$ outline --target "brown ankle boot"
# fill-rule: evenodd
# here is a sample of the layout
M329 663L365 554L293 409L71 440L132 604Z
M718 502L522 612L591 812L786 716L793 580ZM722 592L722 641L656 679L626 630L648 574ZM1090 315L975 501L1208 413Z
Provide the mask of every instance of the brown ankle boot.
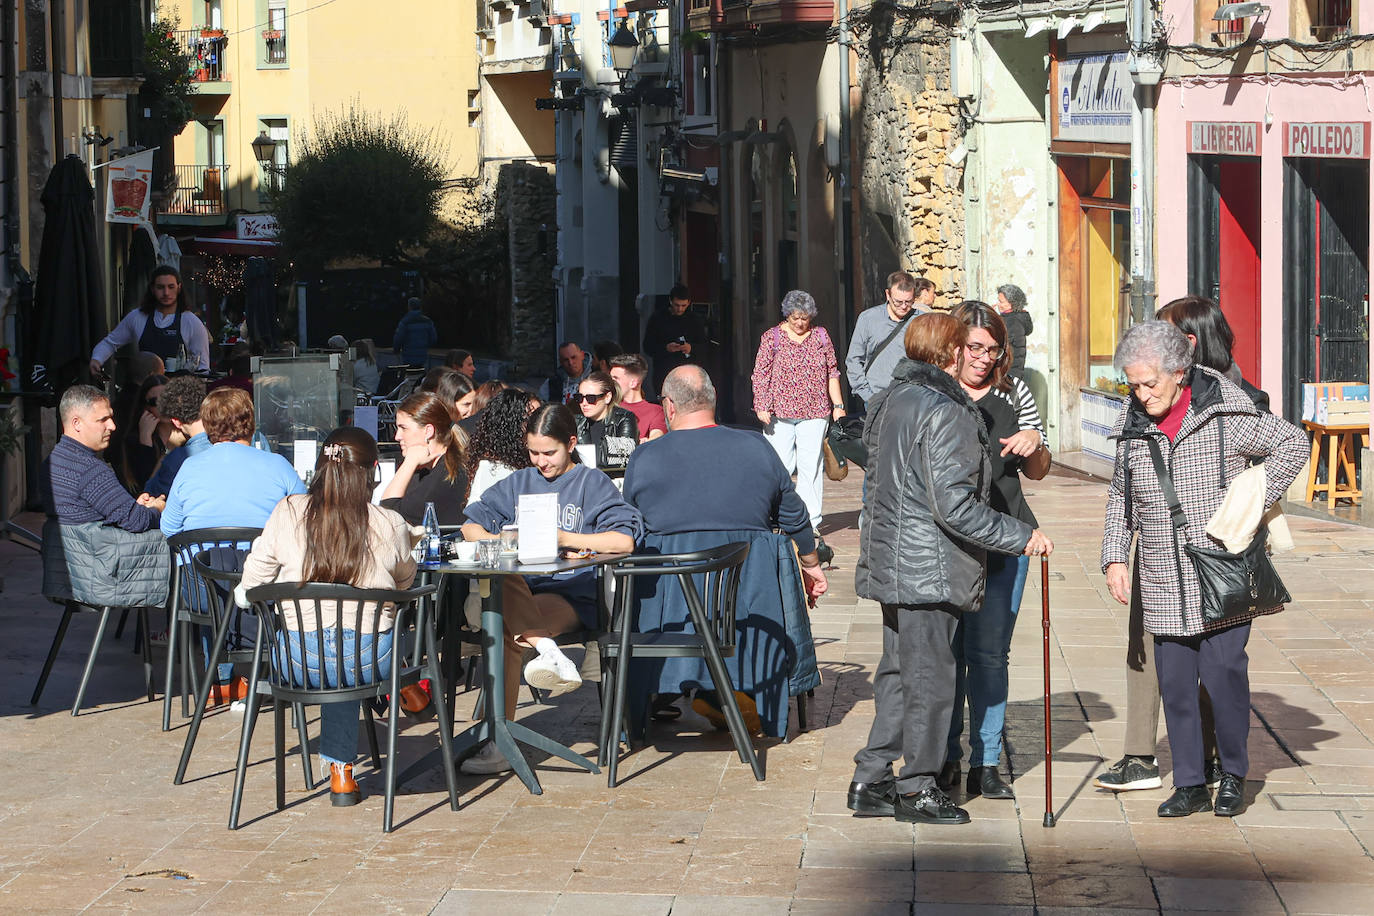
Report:
M407 713L418 720L426 720L434 714L431 695L417 684L400 688L400 704Z
M337 807L350 806L358 804L362 797L361 792L352 774L352 764L331 763L331 805Z

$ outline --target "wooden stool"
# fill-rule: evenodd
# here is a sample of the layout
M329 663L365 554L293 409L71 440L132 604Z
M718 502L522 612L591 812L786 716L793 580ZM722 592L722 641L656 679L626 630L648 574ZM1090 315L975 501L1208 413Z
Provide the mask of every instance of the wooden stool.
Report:
M1326 491L1328 509L1334 509L1338 499L1347 498L1358 506L1361 494L1356 481L1355 446L1357 436L1364 447L1369 448L1369 426L1365 424L1324 424L1303 420L1303 425L1312 434L1306 501L1313 502L1317 491ZM1322 454L1323 440L1326 445L1326 459L1327 473L1325 482L1318 482L1318 467ZM1343 473L1345 481L1343 486L1339 479Z

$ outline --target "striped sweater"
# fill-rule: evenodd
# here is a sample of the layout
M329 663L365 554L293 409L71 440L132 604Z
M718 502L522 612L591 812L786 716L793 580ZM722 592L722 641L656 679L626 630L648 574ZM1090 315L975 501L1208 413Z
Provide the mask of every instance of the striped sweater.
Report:
M110 524L134 533L143 532L158 527L159 513L155 510L138 504L119 482L112 468L102 460L99 454L67 435L62 435L45 461L40 478L41 486L50 492L51 499L44 498L45 508L64 524L79 524L93 522Z

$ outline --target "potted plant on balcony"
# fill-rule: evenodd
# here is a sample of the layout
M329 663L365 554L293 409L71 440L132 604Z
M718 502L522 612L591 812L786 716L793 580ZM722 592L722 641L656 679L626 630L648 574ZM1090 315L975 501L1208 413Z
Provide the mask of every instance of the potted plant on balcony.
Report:
M225 33L223 29L207 27L203 27L200 31L200 36L204 39L219 39L224 37Z

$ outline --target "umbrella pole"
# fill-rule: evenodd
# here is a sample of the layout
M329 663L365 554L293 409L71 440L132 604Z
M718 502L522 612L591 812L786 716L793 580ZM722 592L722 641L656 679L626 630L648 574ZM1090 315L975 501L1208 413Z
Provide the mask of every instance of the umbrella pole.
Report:
M1054 828L1056 821L1052 803L1052 759L1051 712L1050 643L1049 576L1049 564L1047 556L1041 555L1042 622L1043 640L1044 702L1045 760L1045 811L1042 825L1047 828Z

